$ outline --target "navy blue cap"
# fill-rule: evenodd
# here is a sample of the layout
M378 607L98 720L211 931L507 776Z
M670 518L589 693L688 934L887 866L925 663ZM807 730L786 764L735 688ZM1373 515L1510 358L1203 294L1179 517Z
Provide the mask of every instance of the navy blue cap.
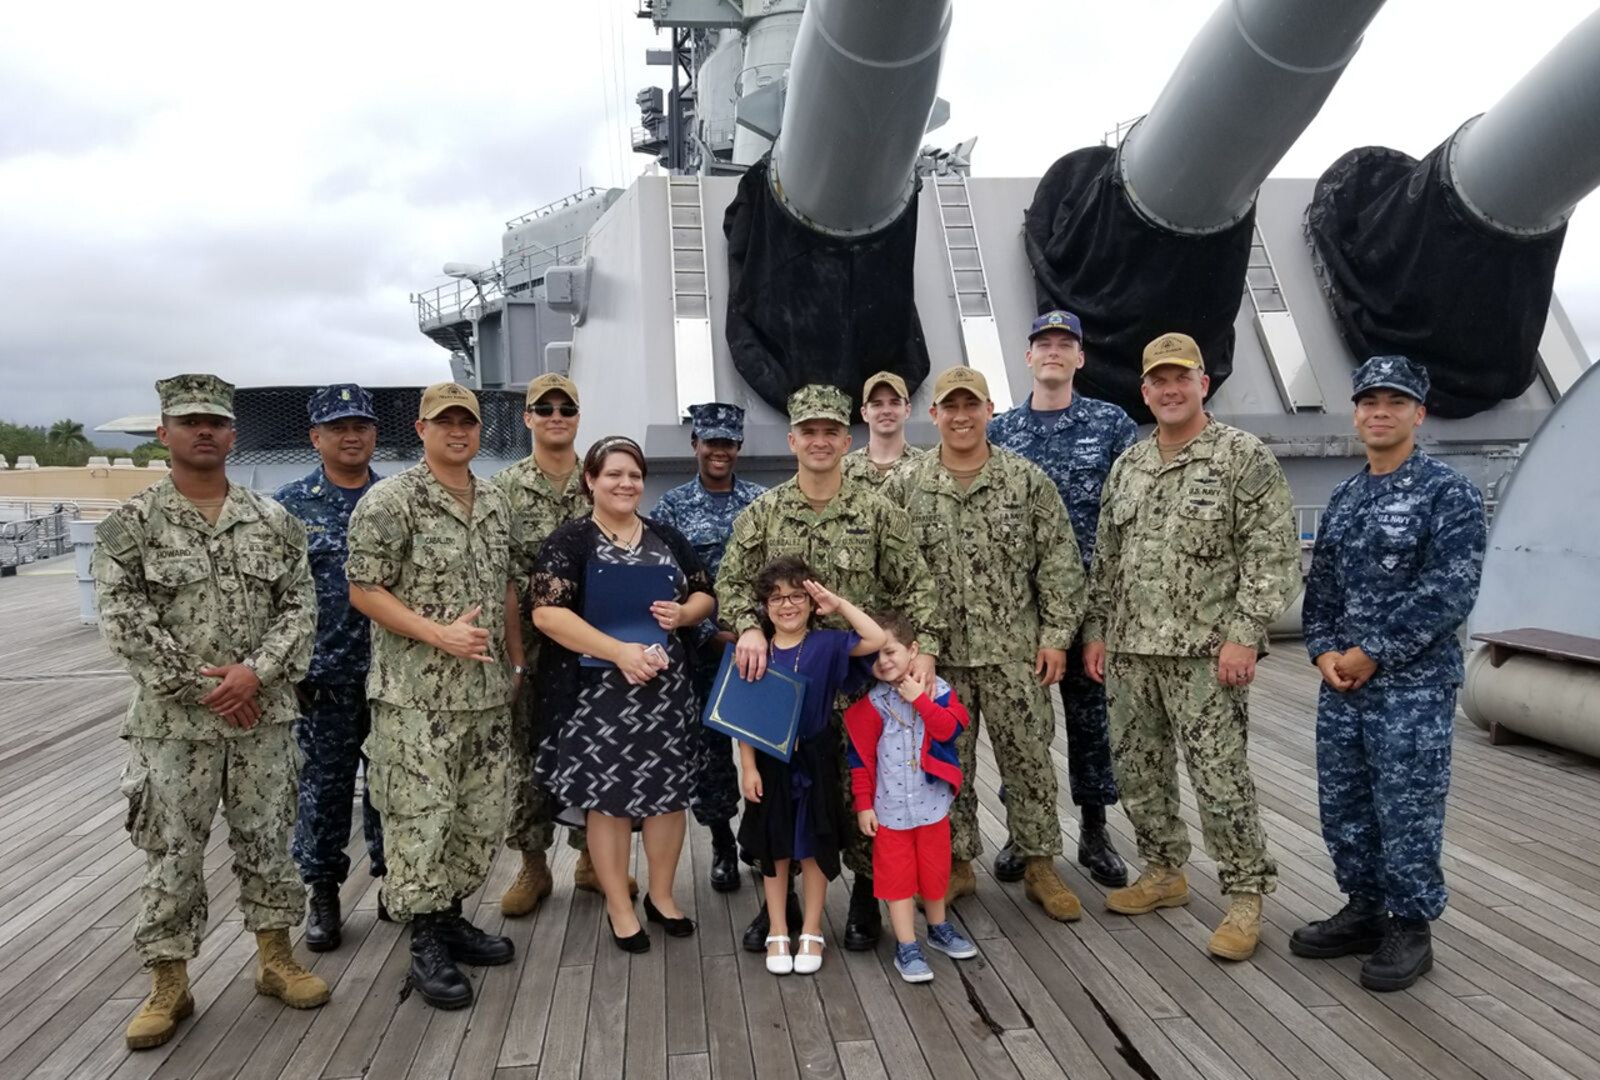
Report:
M1084 339L1080 320L1072 313L1060 310L1053 310L1040 315L1032 323L1029 335L1030 342L1043 332L1054 330L1064 331L1078 338L1080 342Z
M724 439L742 443L744 439L743 427L745 412L740 406L724 403L704 403L690 406L688 410L692 420L692 435L700 440Z
M1430 388L1430 378L1425 368L1405 356L1389 355L1371 357L1358 368L1353 377L1352 401L1367 391L1382 388L1393 389L1409 396L1420 402L1425 402Z
M370 394L357 384L334 384L315 391L308 401L308 415L312 424L322 424L345 418L359 418L377 422Z

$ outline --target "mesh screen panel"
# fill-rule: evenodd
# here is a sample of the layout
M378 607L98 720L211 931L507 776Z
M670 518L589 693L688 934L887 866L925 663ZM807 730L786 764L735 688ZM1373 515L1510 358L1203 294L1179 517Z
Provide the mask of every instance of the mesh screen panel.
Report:
M230 460L237 465L309 461L316 456L309 442L308 400L317 386L240 388L235 393L236 441ZM379 424L375 461L419 460L422 446L414 428L422 387L369 388ZM480 457L516 461L531 452L530 434L523 421L523 393L509 390L477 390L483 422Z

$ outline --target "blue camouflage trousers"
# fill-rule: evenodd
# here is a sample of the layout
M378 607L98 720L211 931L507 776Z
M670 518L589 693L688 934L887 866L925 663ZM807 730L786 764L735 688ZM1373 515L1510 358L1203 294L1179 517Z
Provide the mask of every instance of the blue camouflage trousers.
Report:
M304 757L298 792L298 813L294 831L293 856L305 883L344 883L352 862L345 850L350 838L357 767L366 764L360 748L369 731L370 715L363 683L340 685L302 683L296 688L303 714L294 724L294 735ZM363 830L373 877L385 874L382 822L370 798L369 783L364 775L362 797Z
M1443 826L1450 778L1456 687L1439 685L1386 688L1367 686L1344 694L1322 685L1317 718L1317 768L1322 829L1340 889L1350 897L1380 904L1395 917L1436 920L1448 901L1441 865Z
M1068 648L1066 674L1059 685L1068 743L1067 751L1069 784L1072 801L1079 806L1113 806L1119 798L1111 752L1107 699L1104 686L1088 677L1084 669L1081 639Z
M702 827L733 820L737 812L741 794L732 738L698 723L697 717L697 747L696 772L690 804L696 820ZM723 643L713 640L692 654L693 678L697 708L702 710L713 686L723 652Z

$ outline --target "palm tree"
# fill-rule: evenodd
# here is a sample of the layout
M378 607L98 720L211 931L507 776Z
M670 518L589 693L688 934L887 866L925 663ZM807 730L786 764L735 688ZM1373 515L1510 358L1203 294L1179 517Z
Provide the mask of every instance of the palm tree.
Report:
M68 419L56 421L49 430L47 440L51 447L66 451L87 449L92 445L85 433L83 423Z

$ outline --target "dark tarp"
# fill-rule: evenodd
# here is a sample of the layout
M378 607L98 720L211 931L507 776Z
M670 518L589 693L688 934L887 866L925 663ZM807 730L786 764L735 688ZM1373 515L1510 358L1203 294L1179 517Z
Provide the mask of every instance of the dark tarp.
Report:
M1431 377L1430 409L1446 418L1468 417L1524 392L1535 378L1538 345L1546 320L1565 226L1537 238L1512 237L1488 228L1462 206L1448 179L1447 142L1420 161L1385 147L1365 147L1345 153L1320 178L1306 216L1308 233L1329 293L1335 321L1355 357L1401 353L1424 365Z
M917 196L896 221L873 235L858 239L836 239L806 229L779 206L770 191L766 158L746 170L722 223L728 251L729 296L725 334L736 369L765 402L782 412L793 389L816 382L844 389L858 405L863 379L885 368L902 376L913 393L930 372L929 355L914 302L913 281L917 216Z
M1035 276L1038 311L1061 308L1080 316L1086 336L1086 364L1075 382L1085 393L1117 404L1143 423L1152 420L1139 395L1140 365L1145 344L1168 331L1192 335L1203 352L1213 394L1231 373L1235 318L1243 296L1254 222L1254 209L1228 230L1205 236L1180 235L1152 224L1132 206L1123 189L1114 148L1091 146L1062 156L1041 178L1025 217L1025 246Z

